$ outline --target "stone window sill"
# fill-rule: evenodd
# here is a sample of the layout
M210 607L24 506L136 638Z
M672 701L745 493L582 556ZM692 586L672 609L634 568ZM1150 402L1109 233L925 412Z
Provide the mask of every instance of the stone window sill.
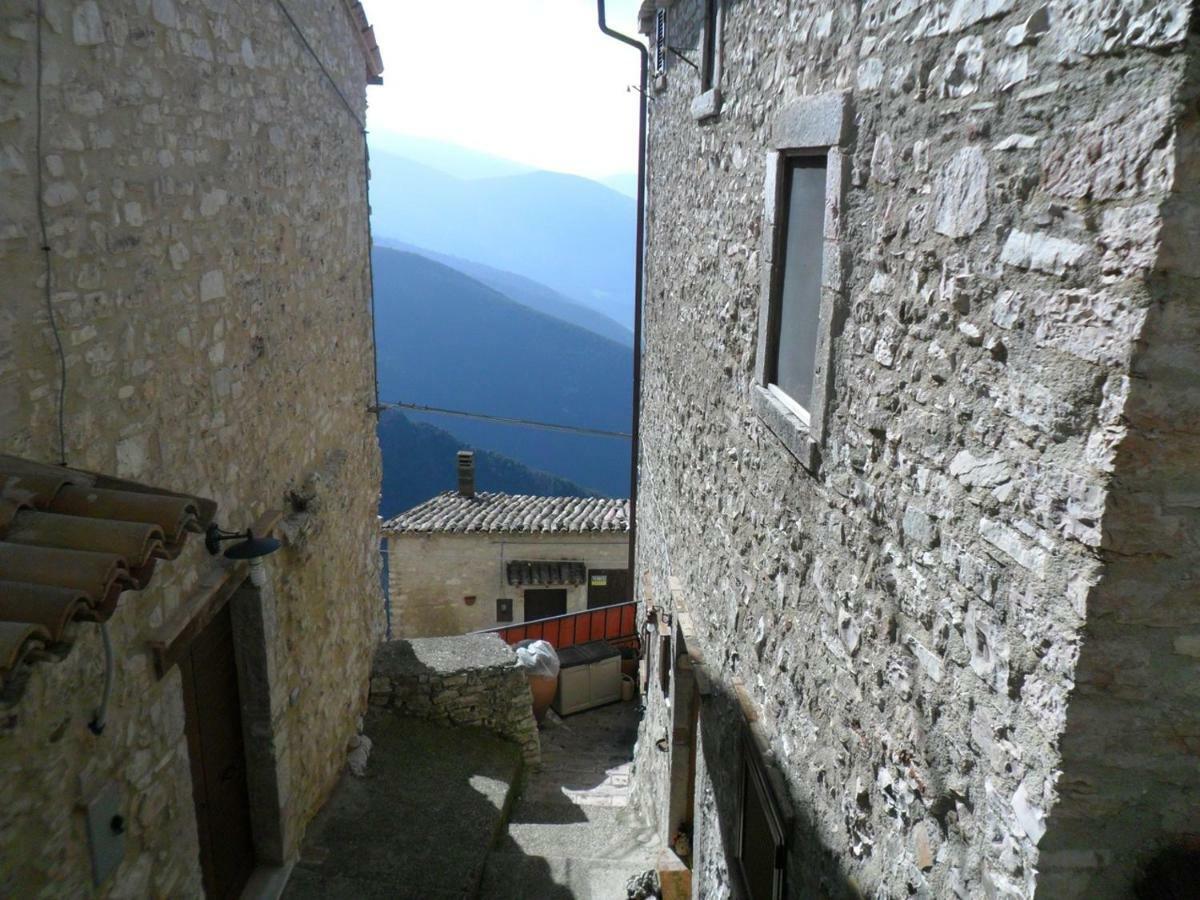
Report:
M697 96L691 104L691 114L696 121L704 121L718 116L721 110L722 102L722 96L719 88L712 88Z
M760 384L752 384L751 389L751 404L755 413L795 459L809 472L815 474L819 463L818 444L813 440L809 426L782 402Z

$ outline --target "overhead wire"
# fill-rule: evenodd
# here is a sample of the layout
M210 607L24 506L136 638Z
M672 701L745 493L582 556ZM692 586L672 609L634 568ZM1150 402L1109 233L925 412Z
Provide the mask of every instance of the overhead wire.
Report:
M36 205L41 243L40 248L43 258L44 301L56 350L59 369L57 409L57 423L59 464L63 466L67 464L65 445L65 418L66 362L64 348L53 305L52 273L52 249L49 242L45 208L43 176L43 108L42 99L43 77L43 23L44 17L43 0L37 0L36 7L35 50L35 170Z
M366 208L367 270L370 295L374 397L374 405L369 408L378 414L379 409L378 353L375 328L376 310L373 276L373 238L370 217L369 187L370 177L370 159L366 123L358 114L332 75L283 1L275 0L276 5L290 25L303 47L316 64L346 110L358 127L363 140L363 162L364 196Z
M379 404L380 409L399 409L495 422L517 426L584 435L632 439L632 433L578 426L574 426L528 419L449 409L421 404L401 402L387 402Z

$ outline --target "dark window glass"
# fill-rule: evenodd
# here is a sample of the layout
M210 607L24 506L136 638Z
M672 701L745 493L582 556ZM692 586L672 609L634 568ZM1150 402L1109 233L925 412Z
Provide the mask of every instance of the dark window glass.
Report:
M777 803L772 791L765 766L749 733L744 731L741 781L738 801L739 814L735 863L748 900L781 900L785 895L783 863L785 838L784 825Z
M810 410L818 332L821 290L826 173L826 157L820 156L787 159L785 194L787 201L783 246L782 275L778 289L773 382L805 410Z
M743 786L744 808L740 854L747 887L751 900L771 900L774 896L776 852L777 844L772 834L760 793L750 771L747 767L743 772Z
M719 0L705 0L705 18L703 36L704 41L702 54L701 73L702 90L706 91L714 87L714 80L717 40L717 7Z
M659 667L660 687L664 697L670 697L670 690L672 671L671 638L663 634L660 638L660 650Z

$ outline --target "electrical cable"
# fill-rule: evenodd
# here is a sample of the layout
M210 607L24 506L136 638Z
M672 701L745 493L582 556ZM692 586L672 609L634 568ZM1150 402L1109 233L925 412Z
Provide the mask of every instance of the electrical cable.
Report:
M53 307L52 294L52 259L46 222L43 185L43 120L42 97L43 75L43 0L37 0L36 6L35 51L36 62L35 85L35 171L36 204L44 265L44 300L57 352L59 371L57 418L59 453L59 464L65 466L67 462L65 447L65 413L66 367L65 353Z
M106 622L100 622L99 627L105 653L105 669L103 689L101 702L88 726L94 735L101 735L107 723L107 714L111 693L114 674L114 657L111 639Z
M368 286L370 293L370 301L374 403L377 419L380 411L379 398L378 353L376 334L376 299L374 291L373 270L373 239L370 215L370 160L368 143L365 130L363 136L364 162L364 197L367 209L366 221L367 245Z
M400 409L496 422L524 427L528 427L561 432L595 436L631 439L633 435L629 433L577 426L572 426L526 419L455 410L419 404L399 402L380 403L377 409Z
M295 32L303 46L316 63L350 115L358 125L361 133L366 134L365 122L360 118L348 99L340 89L333 77L316 52L282 0L276 0L276 4Z
M355 109L341 90L333 77L282 0L275 0L277 6L290 25L304 48L317 65L347 111L358 127L363 139L363 156L365 203L367 208L366 225L367 249L367 262L370 296L374 398L375 402L372 408L377 414L381 409L379 400L378 359L375 327L376 313L373 279L373 238L370 219L370 203L369 199L370 169L369 151L365 121L359 117Z

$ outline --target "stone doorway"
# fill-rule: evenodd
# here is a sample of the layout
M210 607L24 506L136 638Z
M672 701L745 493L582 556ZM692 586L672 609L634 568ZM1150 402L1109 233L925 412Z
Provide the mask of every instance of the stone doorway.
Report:
M231 610L227 603L196 636L180 661L187 738L197 820L202 875L206 895L215 898L239 897L255 866L240 700Z

